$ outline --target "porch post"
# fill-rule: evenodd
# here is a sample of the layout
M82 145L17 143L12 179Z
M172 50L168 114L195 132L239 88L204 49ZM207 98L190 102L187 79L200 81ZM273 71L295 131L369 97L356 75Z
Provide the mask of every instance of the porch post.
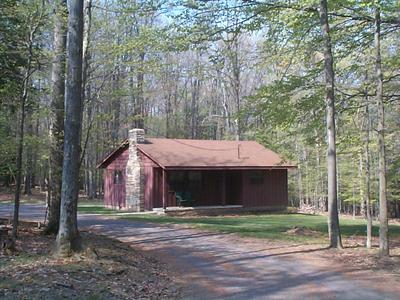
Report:
M224 169L222 172L222 205L225 206L226 204L226 172Z
M167 184L166 172L165 169L162 169L162 197L163 209L166 209L167 205L167 199L168 195Z

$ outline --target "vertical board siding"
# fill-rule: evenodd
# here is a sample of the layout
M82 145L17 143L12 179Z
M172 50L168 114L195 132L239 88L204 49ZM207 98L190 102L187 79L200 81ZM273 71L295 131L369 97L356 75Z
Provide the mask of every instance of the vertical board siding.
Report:
M287 173L287 169L275 169L263 171L263 183L251 183L250 179L253 171L243 171L242 184L243 189L242 194L243 206L248 207L284 206L288 206L288 196Z
M161 168L158 167L153 169L153 177L152 190L153 204L153 208L160 208L163 206L162 199L162 173Z
M141 160L143 169L144 171L144 203L145 210L152 210L153 208L156 203L155 199L155 185L154 187L155 182L154 178L155 174L155 168L159 166L158 165L154 163L154 162L141 152L139 150L139 156Z
M128 162L129 151L126 149L111 162L106 168L104 175L104 202L105 206L112 207L118 209L125 208L125 196L126 190L125 186L126 170L127 160ZM123 173L121 184L114 184L114 172L119 169Z

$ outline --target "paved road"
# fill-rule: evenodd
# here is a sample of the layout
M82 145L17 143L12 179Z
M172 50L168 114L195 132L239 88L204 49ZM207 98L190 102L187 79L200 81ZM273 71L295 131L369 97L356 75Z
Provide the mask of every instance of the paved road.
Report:
M335 272L313 266L303 261L277 254L264 243L257 244L239 240L231 235L188 229L178 226L170 226L106 218L98 216L79 215L79 225L125 242L138 249L150 252L160 260L175 266L177 271L182 274L191 291L185 298L202 299L361 299L365 300L386 299L399 299L399 294L384 292L373 284L368 285L344 273ZM21 218L29 220L43 219L44 209L37 205L23 205L21 209ZM10 216L10 210L9 205L0 205L0 216Z

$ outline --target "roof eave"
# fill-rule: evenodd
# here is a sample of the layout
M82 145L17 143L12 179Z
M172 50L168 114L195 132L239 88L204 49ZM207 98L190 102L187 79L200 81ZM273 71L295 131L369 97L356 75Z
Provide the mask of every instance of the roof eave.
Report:
M165 166L166 171L167 170L219 170L256 170L254 169L262 170L283 169L293 169L298 167L296 166Z
M105 168L113 161L115 155L116 156L121 151L125 150L129 145L129 144L128 140L124 140L120 145L104 158L101 162L97 164L96 168L100 169L104 169Z

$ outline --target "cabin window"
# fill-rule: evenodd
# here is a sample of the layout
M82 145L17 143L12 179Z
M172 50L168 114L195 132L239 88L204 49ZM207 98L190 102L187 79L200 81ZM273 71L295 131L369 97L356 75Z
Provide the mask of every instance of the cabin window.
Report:
M114 173L114 184L122 184L123 182L123 175L121 170L115 170Z
M264 175L262 171L255 171L250 174L250 183L253 184L263 184L264 182Z

